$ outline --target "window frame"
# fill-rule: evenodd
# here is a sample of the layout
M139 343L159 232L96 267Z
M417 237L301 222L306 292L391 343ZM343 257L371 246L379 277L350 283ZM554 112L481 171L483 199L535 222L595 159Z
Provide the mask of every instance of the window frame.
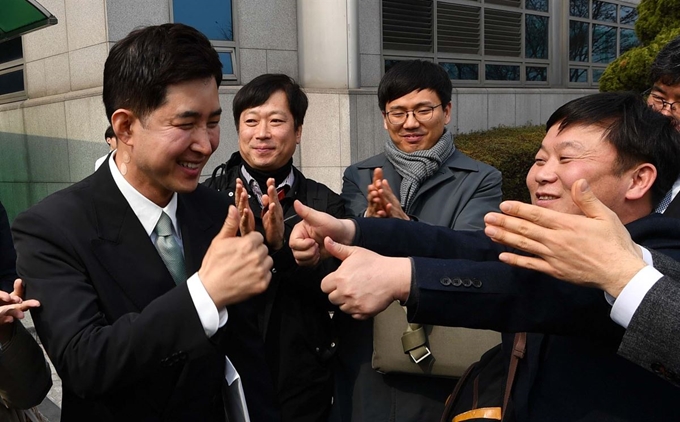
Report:
M209 40L214 49L219 53L231 53L231 61L233 73L223 73L222 85L236 85L240 84L240 74L239 69L240 57L238 45L238 21L236 13L238 9L237 4L237 0L231 0L233 37L233 41L217 40ZM174 23L175 21L174 8L174 0L168 0L168 2L170 13L170 21Z

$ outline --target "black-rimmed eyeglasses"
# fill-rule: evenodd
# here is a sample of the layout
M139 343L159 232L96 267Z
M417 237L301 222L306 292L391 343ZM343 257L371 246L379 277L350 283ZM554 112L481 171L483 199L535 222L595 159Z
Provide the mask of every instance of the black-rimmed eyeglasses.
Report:
M434 109L444 105L440 103L440 104L433 106L421 106L416 109L410 110L396 110L384 113L384 114L389 122L394 125L400 125L405 123L410 112L413 116L418 122L425 122L431 120L433 113Z
M676 117L680 116L680 101L670 102L653 92L651 88L643 93L643 95L647 100L648 104L656 111L660 112L667 108Z

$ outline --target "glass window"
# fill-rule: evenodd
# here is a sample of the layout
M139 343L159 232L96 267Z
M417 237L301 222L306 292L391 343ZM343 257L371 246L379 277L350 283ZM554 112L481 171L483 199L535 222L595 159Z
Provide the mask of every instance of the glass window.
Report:
M595 68L594 68L592 72L593 76L593 82L595 83L599 82L600 79L605 69Z
M0 44L0 103L19 100L25 97L24 65L22 43L22 37L17 37L1 43Z
M619 54L623 54L630 49L639 45L640 44L635 32L633 29L620 29L620 49Z
M585 83L589 82L588 81L588 69L586 68L570 68L569 71L570 82Z
M539 82L537 81L543 82L547 82L547 67L527 66L526 69L526 80L528 81Z
M506 65L486 64L485 67L485 76L486 80L501 81L520 81L520 66L512 65Z
M526 9L539 11L548 12L548 0L526 0Z
M195 27L211 40L234 41L234 34L232 20L232 4L231 0L201 0L198 2L195 0L173 0L173 11L174 21Z
M475 80L475 81L479 79L479 64L462 63L440 62L439 64L446 70L449 76L453 80Z
M589 18L589 0L570 0L570 16L576 17Z
M612 3L602 1L594 0L592 7L592 19L599 21L617 23L617 5Z
M174 22L187 24L196 28L209 38L218 53L222 63L223 79L227 81L237 81L236 50L232 4L232 0L172 0L172 13Z
M548 17L544 16L539 16L527 14L525 20L525 29L526 33L525 38L525 57L530 58L548 59Z
M620 24L634 25L636 20L638 16L637 9L632 7L622 6L620 8Z
M593 24L592 43L592 59L593 63L608 63L612 61L616 58L616 27Z
M569 60L572 61L587 62L589 59L589 24L584 22L576 21L570 21L569 26Z

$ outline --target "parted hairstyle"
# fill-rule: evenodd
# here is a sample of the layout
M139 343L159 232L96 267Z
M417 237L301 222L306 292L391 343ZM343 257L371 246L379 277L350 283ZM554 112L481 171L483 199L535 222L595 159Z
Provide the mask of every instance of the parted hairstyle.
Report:
M680 84L680 35L669 42L657 55L650 68L650 79L652 84L659 82L665 85L671 86Z
M630 92L605 92L582 97L571 101L562 106L553 113L546 124L546 131L558 123L560 132L571 126L599 126L605 130L604 138L618 151L614 171L620 174L642 163L649 163L655 166L658 175L651 188L652 204L655 208L678 177L680 157L680 134L674 126L673 120L651 109L640 95Z
M165 102L168 86L185 82L213 77L219 87L222 80L222 67L218 54L204 35L192 27L177 23L169 23L134 30L112 47L105 64L103 82L103 99L107 116L110 122L113 113L118 109L124 108L131 111L142 120Z
M308 98L294 79L284 74L263 74L255 78L241 88L234 97L232 106L235 125L238 131L240 116L245 110L259 106L265 103L275 93L280 91L285 93L290 111L294 119L295 130L303 124L305 115L308 107Z
M408 94L413 91L418 91L429 89L435 92L442 104L442 109L451 102L452 88L452 83L446 71L439 65L428 61L420 60L400 61L390 68L384 75L379 84L378 93L379 107L382 112L385 112L386 104L401 97Z

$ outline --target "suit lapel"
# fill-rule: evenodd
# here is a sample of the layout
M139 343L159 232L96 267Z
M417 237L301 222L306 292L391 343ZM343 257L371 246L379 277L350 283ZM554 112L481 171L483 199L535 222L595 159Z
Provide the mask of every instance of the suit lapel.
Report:
M182 238L187 273L187 277L197 272L201 265L204 256L213 238L221 227L209 217L201 207L197 206L195 201L188 200L189 195L181 194L178 197L178 208L177 212Z
M145 230L113 180L108 166L93 175L93 188L92 201L97 228L98 237L91 240L93 253L115 282L140 311L146 305L172 288L175 284L171 276L157 252Z

